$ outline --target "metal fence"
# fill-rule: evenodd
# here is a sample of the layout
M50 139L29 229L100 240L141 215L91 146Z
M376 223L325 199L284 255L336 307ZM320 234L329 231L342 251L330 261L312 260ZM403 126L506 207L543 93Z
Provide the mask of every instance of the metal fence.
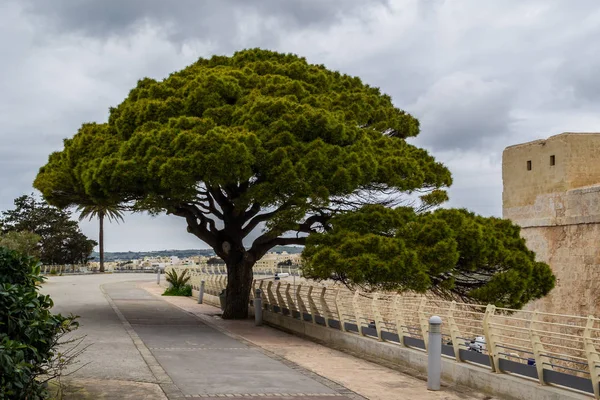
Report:
M504 373L535 380L544 385L555 385L590 394L599 400L599 377L600 357L597 347L600 342L600 319L593 316L576 316L509 309L447 301L419 295L353 292L343 286L301 283L296 286L289 282L255 279L252 289L262 289L263 304L266 310L329 328L425 351L428 346L428 319L434 315L442 316L442 354L459 362L467 362L497 373ZM174 267L179 270L188 269L192 277L190 282L197 291L201 281L205 281L205 293L217 295L227 286L227 277L217 270L213 273L202 268Z
M49 274L56 275L72 273L81 273L92 272L87 266L83 265L42 265L39 271L43 274Z
M91 274L99 270L99 266L92 267L83 264L79 265L41 265L41 273L48 275L81 274ZM136 268L106 267L106 272L117 273L155 273L157 269L148 267Z
M79 264L81 265L41 265L41 274L52 274L83 273L97 271L98 267L91 267L88 265ZM226 266L222 264L214 264L200 266L190 265L169 266L168 269L174 268L179 269L186 269L208 275L227 275ZM299 276L300 272L297 266L279 266L277 267L255 267L253 271L255 276L273 276L277 273L287 273L291 276ZM148 267L128 268L120 267L106 267L111 272L145 272L149 273L156 272L156 268Z
M196 266L192 265L170 266L166 268L167 270L175 268L176 269L187 269L196 273L211 275L227 275L226 265L222 264L212 264L208 265L204 265ZM300 269L296 266L278 266L276 267L253 267L253 274L256 276L260 275L263 276L273 276L277 274L287 273L291 276L300 276Z

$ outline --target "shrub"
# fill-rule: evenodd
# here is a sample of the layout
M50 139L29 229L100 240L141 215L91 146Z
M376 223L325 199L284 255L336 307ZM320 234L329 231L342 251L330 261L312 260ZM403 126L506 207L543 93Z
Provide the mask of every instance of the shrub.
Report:
M163 296L192 296L192 287L189 285L185 285L185 286L177 288L173 287L169 288L167 288L163 294Z
M46 398L48 394L43 381L54 377L55 369L62 361L62 356L55 350L59 340L63 335L77 327L76 317L55 315L50 312L53 303L49 296L38 293L39 283L45 279L40 275L40 267L34 259L4 248L0 246L0 372L0 399L24 399L33 400Z
M186 268L179 276L175 270L167 271L166 274L166 280L171 284L173 289L180 289L186 286L191 278Z

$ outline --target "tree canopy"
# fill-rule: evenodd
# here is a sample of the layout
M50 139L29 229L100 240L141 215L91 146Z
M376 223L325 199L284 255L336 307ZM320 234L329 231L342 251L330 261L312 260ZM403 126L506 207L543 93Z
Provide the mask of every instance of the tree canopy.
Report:
M37 256L43 264L79 264L86 263L97 243L93 240L88 239L80 230L76 221L71 220L69 212L47 204L46 202L37 200L32 196L24 195L14 200L15 208L2 212L0 219L1 240L12 243L7 247Z
M39 258L40 254L39 244L41 237L33 232L23 231L9 231L3 234L0 229L0 246L20 253L27 256Z
M62 207L79 204L84 199L133 205L135 210L162 211L185 218L188 231L209 245L227 263L229 276L225 317L246 317L252 265L274 246L305 243L307 234L329 228L329 218L339 212L375 202L395 205L402 200L402 194L418 193L426 206L446 200L445 188L451 184L451 173L424 150L404 140L419 133L418 120L394 106L391 98L356 78L310 63L297 55L254 49L237 52L231 57L218 56L203 59L161 81L143 78L121 104L111 109L107 123L85 123L73 138L64 140L64 149L51 155L47 164L41 168L34 184L49 202ZM262 232L245 248L243 240L262 226Z
M554 287L555 279L548 264L535 261L535 254L526 247L525 240L520 237L520 228L509 221L493 217L486 218L461 209L440 209L432 212L418 213L411 207L387 208L372 204L357 211L335 216L331 221L332 229L327 232L310 235L303 253L305 264L303 272L306 277L317 279L335 279L351 286L358 286L368 290L381 290L431 292L445 298L495 304L501 307L520 308L529 301L544 296Z

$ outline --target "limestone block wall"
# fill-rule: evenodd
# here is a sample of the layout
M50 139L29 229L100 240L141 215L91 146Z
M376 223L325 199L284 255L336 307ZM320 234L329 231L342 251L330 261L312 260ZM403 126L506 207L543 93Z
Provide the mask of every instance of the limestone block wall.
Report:
M564 133L545 139L507 147L503 154L503 208L511 208L532 205L540 194L561 193L570 190L600 183L600 133Z
M600 315L600 224L578 224L574 225L545 227L533 227L522 229L522 235L527 241L529 247L535 252L538 259L549 264L557 278L557 285L549 295L528 305L527 309L531 310L536 309L545 312L576 315Z
M516 222L522 227L521 234L526 240L529 248L536 253L536 258L549 264L557 278L557 284L554 290L546 297L530 304L527 308L545 312L578 315L600 315L600 185L570 190L560 193L539 194L532 205L504 209L504 216Z
M600 315L600 134L580 134L566 133L543 140L508 147L503 153L503 217L511 220L521 226L521 232L531 250L536 252L537 260L548 262L557 278L556 288L546 297L528 305L528 309L537 309L544 312L581 315Z

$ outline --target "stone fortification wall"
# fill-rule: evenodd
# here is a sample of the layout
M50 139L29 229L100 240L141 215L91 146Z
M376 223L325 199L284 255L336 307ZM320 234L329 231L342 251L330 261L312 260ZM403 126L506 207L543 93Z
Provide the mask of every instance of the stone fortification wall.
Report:
M545 298L532 303L527 308L546 312L582 315L600 315L600 134L576 134L566 133L549 138L506 148L503 157L503 217L510 219L522 227L522 234L531 249L536 252L537 259L549 263L557 278L556 288Z

